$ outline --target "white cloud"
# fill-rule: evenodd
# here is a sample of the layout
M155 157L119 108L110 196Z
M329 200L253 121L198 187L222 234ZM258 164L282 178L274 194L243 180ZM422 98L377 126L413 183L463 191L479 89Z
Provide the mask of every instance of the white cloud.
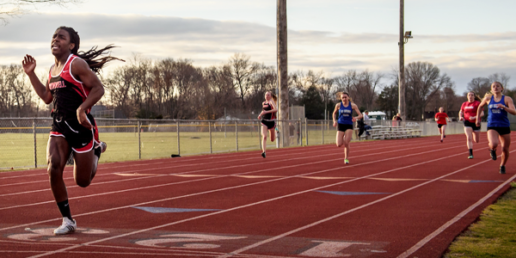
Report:
M112 51L112 55L125 59L130 59L133 53L139 53L143 56L151 59L174 58L186 58L201 66L219 65L227 61L232 54L239 52L251 56L251 60L270 65L276 65L276 31L274 27L248 22L225 21L157 16L46 13L25 16L21 19L12 19L7 26L0 27L0 65L20 62L24 54L32 54L37 58L39 69L47 69L53 61L50 51L50 39L55 29L62 25L74 27L82 38L81 49L85 50L95 45L102 46L113 44L121 47ZM344 33L328 31L299 30L290 30L289 35L289 70L322 70L335 75L350 69L377 71L391 73L392 67L396 67L398 62L397 35L385 33ZM511 49L516 40L516 32L501 33L456 35L416 35L406 46L405 55L406 63L414 61L425 61L433 63L455 80L459 91L472 77L485 76L497 72L505 72L516 80L516 53Z

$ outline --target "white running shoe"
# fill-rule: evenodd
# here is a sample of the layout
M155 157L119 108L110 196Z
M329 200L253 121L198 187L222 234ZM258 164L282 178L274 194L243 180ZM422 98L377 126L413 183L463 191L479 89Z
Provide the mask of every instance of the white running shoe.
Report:
M61 235L73 233L76 230L77 226L76 222L74 219L73 221L66 217L64 217L63 220L62 225L54 230L54 234L57 235Z
M107 144L106 143L101 141L97 147L97 148L100 147L101 149L101 153L104 153L105 152L107 148Z

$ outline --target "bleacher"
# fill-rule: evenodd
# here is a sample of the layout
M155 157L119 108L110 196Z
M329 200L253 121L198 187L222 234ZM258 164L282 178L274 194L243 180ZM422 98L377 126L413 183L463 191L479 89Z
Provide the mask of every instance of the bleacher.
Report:
M389 139L410 138L417 137L421 137L422 130L416 125L396 126L376 125L371 127L373 128L369 130L368 129L369 135L366 135L366 133L362 134L361 139L382 139L380 140Z

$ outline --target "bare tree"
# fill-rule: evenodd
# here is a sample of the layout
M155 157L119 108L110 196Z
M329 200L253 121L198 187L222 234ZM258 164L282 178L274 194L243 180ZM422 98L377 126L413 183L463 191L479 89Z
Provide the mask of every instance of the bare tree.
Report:
M406 70L406 85L407 89L406 93L407 107L407 119L420 120L424 119L424 113L426 105L429 99L440 92L441 88L446 87L451 87L453 83L448 75L444 74L440 74L440 71L437 67L430 63L424 62L414 62L407 65Z
M238 92L239 93L243 108L246 108L245 98L252 87L252 77L254 73L258 70L259 64L250 62L250 57L239 53L235 53L230 59L229 64L231 68L233 79L234 85Z
M83 2L80 0L0 0L0 23L4 24L4 25L8 23L8 19L11 17L17 16L29 13L31 11L44 4L52 5L56 5L63 6L69 4Z

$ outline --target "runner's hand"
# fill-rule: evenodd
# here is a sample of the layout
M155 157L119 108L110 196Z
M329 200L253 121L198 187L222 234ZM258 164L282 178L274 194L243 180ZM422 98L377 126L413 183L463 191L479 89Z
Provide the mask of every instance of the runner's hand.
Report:
M92 126L88 120L87 115L86 117L86 112L83 111L82 108L79 107L77 110L77 118L79 123L86 128L90 130L92 129Z
M26 74L33 73L36 67L36 61L32 56L28 55L27 54L24 58L24 61L23 59L22 64L24 71Z
M333 122L333 127L337 127L337 122Z

